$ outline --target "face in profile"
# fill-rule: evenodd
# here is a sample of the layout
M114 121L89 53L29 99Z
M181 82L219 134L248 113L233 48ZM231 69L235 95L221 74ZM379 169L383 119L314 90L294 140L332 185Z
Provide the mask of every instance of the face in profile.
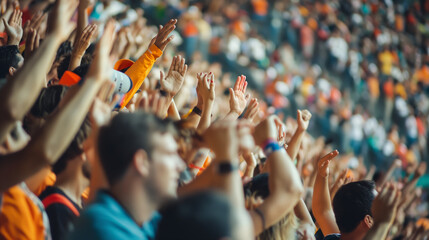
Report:
M153 194L157 201L163 201L177 197L177 190L180 174L185 168L185 164L178 154L178 145L173 137L169 132L164 134L154 134L152 139L154 148L151 155L149 173L146 185Z

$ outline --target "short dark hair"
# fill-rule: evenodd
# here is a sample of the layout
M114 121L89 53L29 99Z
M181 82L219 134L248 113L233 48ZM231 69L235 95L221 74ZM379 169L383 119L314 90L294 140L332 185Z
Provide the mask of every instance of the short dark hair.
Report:
M70 64L71 58L71 53L66 55L61 59L61 61L57 69L57 73L58 79L61 79L65 72L66 71L68 70ZM93 59L93 56L91 52L88 52L89 49L88 49L83 56L81 61L81 65L76 68L77 70L80 66L84 66L86 67L86 71L84 73L82 77L85 75L88 70L89 66ZM70 69L73 71L76 69ZM79 75L82 75L78 73L76 73Z
M225 237L230 238L233 236L233 229L235 225L233 220L233 208L227 198L223 194L212 191L203 191L182 198L167 206L161 210L162 218L158 226L156 237L157 240L179 239L194 240L200 239L211 240L218 240Z
M152 114L138 111L133 113L120 113L114 117L108 125L101 128L99 132L98 141L98 150L101 162L108 182L112 185L116 183L123 176L133 159L134 154L140 149L144 149L150 158L154 146L152 140L154 134L158 133L162 134L168 132L175 133L174 125L168 120L163 120L158 118Z
M62 43L61 44L57 51L55 59L55 62L58 62L62 57L72 53L73 47L72 49L72 45L70 41L66 41Z
M1 46L0 49L0 78L2 78L6 77L9 73L10 66L11 67L18 68L18 64L22 59L22 57L16 45L10 45L6 46Z
M333 208L337 224L341 233L349 233L353 231L365 217L367 215L372 216L371 211L372 203L375 197L374 192L375 186L375 182L365 180L363 181L352 182L341 187L337 192L333 200Z
M58 85L54 85L46 88L43 88L39 95L39 96L35 102L30 110L30 114L31 114L35 117L40 118L44 118L46 117L54 111L58 105L68 89L66 86Z

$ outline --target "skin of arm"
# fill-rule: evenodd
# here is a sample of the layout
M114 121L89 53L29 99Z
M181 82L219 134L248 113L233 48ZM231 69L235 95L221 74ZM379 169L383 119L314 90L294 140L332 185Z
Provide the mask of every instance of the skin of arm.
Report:
M197 132L201 133L203 132L210 126L211 122L211 117L213 105L215 98L215 90L214 77L212 73L208 75L204 74L204 75L199 74L198 78L201 82L200 84L202 85L203 105L201 117L197 128Z
M368 232L364 238L364 240L371 240L386 239L388 233L390 228L391 227L396 216L398 206L401 199L401 192L392 184L387 184L383 186L381 191L374 200L371 209L374 221L374 224Z
M340 233L340 232L336 223L335 216L332 208L330 195L329 190L328 182L329 172L329 161L338 154L338 151L334 151L325 156L319 160L319 166L314 186L313 194L312 207L313 213L316 220L325 236L329 234L336 233Z
M315 231L316 227L314 224L310 214L305 204L303 199L300 199L294 209L294 212L296 216L300 219L302 224L310 224L313 228Z
M29 177L43 168L48 165L52 165L60 156L64 150L65 150L79 128L99 88L99 83L93 80L87 79L78 92L71 92L72 97L68 99L64 99L66 102L63 108L51 116L42 128L24 149L16 153L0 157L0 163L1 167L0 172L1 180L0 191L3 191L12 186ZM14 174L10 174L9 169L15 169Z
M89 71L88 76L82 85L71 88L59 105L58 109L48 118L43 126L35 135L28 145L22 150L18 152L0 157L0 173L1 179L0 192L20 182L29 177L43 168L56 162L62 153L63 153L78 130L90 107L104 79L106 79L106 69L109 69L108 55L111 49L114 33L114 22L111 21L106 24L105 35L103 35L97 48L96 56ZM9 169L15 169L14 174L10 174Z
M80 39L85 28L88 24L88 15L86 11L87 8L89 3L89 0L80 0L79 2L78 11L78 15L76 31L73 48L75 48L79 40Z
M309 122L311 118L311 113L307 110L298 110L297 113L297 121L298 125L297 129L288 144L287 152L291 159L294 160L298 154L302 141L309 124Z
M181 118L175 103L173 98L173 101L172 99L171 103L168 109L168 117L175 121L177 121L181 120Z
M15 76L0 89L0 110L2 117L0 120L0 142L4 142L4 138L11 129L16 121L21 120L32 106L45 84L45 76L48 71L58 48L61 42L59 38L54 35L49 35L44 40L40 47L36 51L33 58L32 58L17 72Z
M265 226L268 227L276 223L295 207L304 191L299 174L290 158L287 154L285 150L281 149L270 154L267 158L267 163L266 167L270 176L268 184L269 186L270 194L257 209L264 214L265 221ZM277 122L282 123L275 116L271 116L259 124L255 129L254 135L256 144L263 148L267 139L277 139ZM253 221L254 229L254 234L257 236L265 230L260 216L253 210L249 212ZM284 199L288 199L287 204L285 203Z

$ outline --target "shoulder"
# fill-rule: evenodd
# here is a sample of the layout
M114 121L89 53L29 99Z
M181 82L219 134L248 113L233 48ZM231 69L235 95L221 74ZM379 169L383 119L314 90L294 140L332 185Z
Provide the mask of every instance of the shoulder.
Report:
M328 234L330 235L326 235L324 238L324 240L339 240L341 235L339 234Z
M95 203L88 207L77 221L75 226L75 230L71 235L70 239L95 239L93 240L102 239L144 239L142 229L138 228L132 220L124 218L121 216L113 213L104 205Z

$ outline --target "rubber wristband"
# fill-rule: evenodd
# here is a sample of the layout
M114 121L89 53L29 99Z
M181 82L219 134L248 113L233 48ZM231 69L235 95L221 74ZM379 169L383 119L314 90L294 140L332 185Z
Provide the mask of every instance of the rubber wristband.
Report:
M268 138L267 141L266 139L262 145L263 146L262 149L265 149L267 145L272 143L276 142L275 139L271 138Z
M273 153L282 149L284 149L276 142L271 142L273 143L269 143L264 149L264 153L267 158Z
M194 169L198 169L199 171L203 171L206 169L202 167L199 167L193 164L189 164L189 166L187 167Z

